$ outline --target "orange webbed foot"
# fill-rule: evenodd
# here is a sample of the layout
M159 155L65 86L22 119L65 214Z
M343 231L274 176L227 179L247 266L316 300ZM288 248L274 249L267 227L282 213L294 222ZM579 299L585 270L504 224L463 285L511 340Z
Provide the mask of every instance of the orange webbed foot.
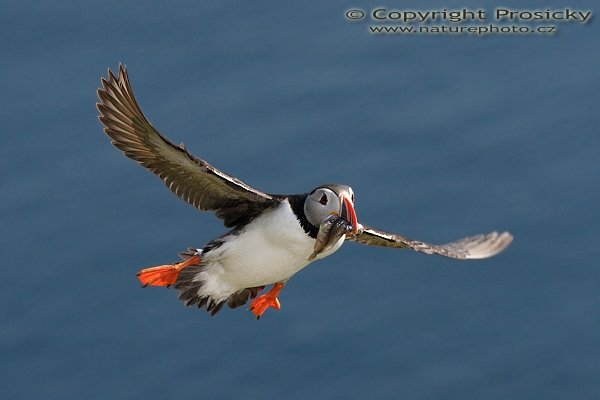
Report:
M269 292L254 299L251 304L250 309L255 315L258 320L266 310L270 307L280 310L281 305L277 297L280 291L283 289L284 285L283 283L276 283L273 287Z
M169 286L175 284L181 270L192 265L200 265L200 256L194 256L184 261L183 262L171 265L164 265L142 269L137 275L144 288L149 285L151 286Z

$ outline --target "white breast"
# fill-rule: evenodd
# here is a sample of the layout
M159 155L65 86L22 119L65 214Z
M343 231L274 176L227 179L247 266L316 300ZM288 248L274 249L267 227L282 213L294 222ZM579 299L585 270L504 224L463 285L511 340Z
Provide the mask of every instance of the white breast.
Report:
M264 213L255 219L236 235L227 237L222 245L204 254L202 262L207 266L194 280L200 280L204 281L201 291L217 300L224 300L232 294L245 288L263 286L286 280L309 264L308 258L313 251L315 240L305 233L290 206L289 202L285 200L275 209ZM319 255L318 260L335 252L343 244L344 238L341 238L334 248L324 254Z

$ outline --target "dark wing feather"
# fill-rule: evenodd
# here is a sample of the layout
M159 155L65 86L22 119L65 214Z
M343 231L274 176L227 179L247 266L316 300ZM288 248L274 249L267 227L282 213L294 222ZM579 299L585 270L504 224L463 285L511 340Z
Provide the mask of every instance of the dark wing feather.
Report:
M449 243L441 245L435 245L410 239L397 234L390 233L369 227L364 227L362 233L348 237L348 239L361 243L369 245L399 248L409 248L422 253L429 254L436 254L457 259L479 259L491 257L497 254L503 250L512 242L513 238L511 234L507 232L500 233L494 232L487 234L482 234L465 238Z
M104 126L104 130L115 146L123 151L126 156L138 162L162 179L170 190L182 199L200 210L213 210L219 218L223 219L226 226L230 227L247 222L265 209L274 205L278 201L275 197L257 190L234 177L220 171L205 161L190 154L183 145L176 146L160 134L151 124L141 110L134 96L126 70L123 66L119 66L118 78L109 69L108 80L102 79L102 88L98 89L100 120Z

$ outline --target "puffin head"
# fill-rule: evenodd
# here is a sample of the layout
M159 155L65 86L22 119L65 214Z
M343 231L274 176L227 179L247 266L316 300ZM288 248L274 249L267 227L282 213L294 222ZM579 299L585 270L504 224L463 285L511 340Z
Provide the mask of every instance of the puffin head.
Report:
M304 212L307 219L314 227L319 228L320 224L330 215L337 215L349 222L352 226L354 235L359 232L359 226L354 206L354 194L352 188L348 186L339 184L326 184L316 188L309 193L304 204Z

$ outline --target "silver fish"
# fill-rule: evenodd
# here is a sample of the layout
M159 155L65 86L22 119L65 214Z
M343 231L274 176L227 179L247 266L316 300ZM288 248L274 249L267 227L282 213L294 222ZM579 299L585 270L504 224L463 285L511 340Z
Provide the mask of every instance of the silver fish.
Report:
M313 252L308 258L309 261L314 260L318 254L330 250L338 241L338 240L348 232L352 231L352 224L337 215L330 215L320 224Z

